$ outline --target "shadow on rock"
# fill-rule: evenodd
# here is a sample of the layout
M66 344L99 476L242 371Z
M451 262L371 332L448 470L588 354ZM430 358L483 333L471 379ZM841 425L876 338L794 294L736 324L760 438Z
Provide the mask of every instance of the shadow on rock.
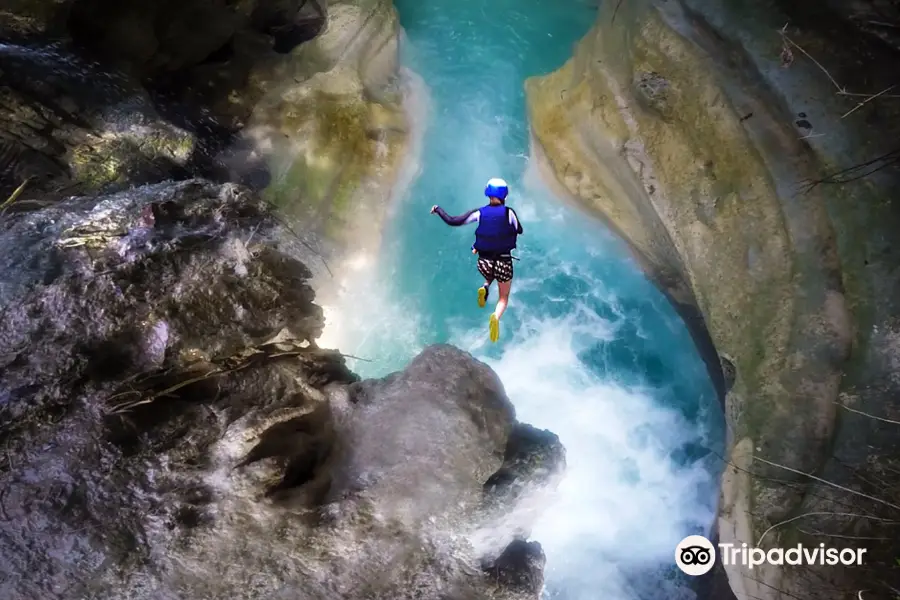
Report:
M29 183L20 202L46 203L50 198L102 190L113 191L172 178L187 178L190 170L189 161L198 149L195 133L171 124L160 116L144 90L127 76L73 56L55 48L0 43L0 194L5 198L26 179Z

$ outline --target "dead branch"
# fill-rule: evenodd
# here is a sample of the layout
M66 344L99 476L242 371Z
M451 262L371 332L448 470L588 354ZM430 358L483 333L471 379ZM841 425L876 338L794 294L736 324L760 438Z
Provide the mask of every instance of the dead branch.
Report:
M863 99L839 118L843 119L877 98L900 98L900 94L889 94L898 84L893 84L879 92L873 94L854 92L849 92L845 86L841 85L825 66L787 35L788 22L778 32L782 39L782 66L789 67L794 61L793 47L805 56L825 75L835 88L838 95L863 98ZM900 163L900 148L881 156L845 169L837 171L819 179L805 183L801 189L801 193L808 193L822 183L839 184L844 184L864 178L884 168ZM812 134L799 139L806 139L813 136Z
M834 403L840 406L845 409L845 410L871 418L875 420L897 425L900 425L900 421L897 421L880 417L861 411L851 408L840 402L835 401Z
M788 37L786 32L789 24L787 22L783 28L779 30L783 43L783 50L782 54L783 62L783 66L788 67L793 61L793 54L790 50L790 47L795 48L801 52L815 64L829 79L836 89L839 95L850 96L862 96L872 100L876 97L900 98L900 94L886 94L893 86L878 94L865 94L848 92L845 87L839 84L835 78L826 68L801 46Z
M802 475L819 482L832 487L846 492L850 494L858 496L889 507L894 509L900 512L900 506L889 502L840 485L829 481L808 473L754 456L752 460L761 462L797 474Z
M11 206L21 194L24 190L28 183L31 181L32 177L27 177L13 192L8 199L3 202L0 206L0 217L5 213L9 206Z
M888 91L897 86L892 85L879 92L879 93L869 97L860 102L852 109L841 116L841 120L842 119L848 116L863 106L870 101L875 99L883 95Z
M840 539L844 539L862 541L862 540L875 541L889 541L894 538L888 537L862 536L855 536L839 534L832 534L816 530L808 531L798 527L797 531L805 535L812 537L826 537Z
M205 380L212 380L257 365L262 361L273 361L321 352L317 349L309 346L303 346L300 340L291 340L269 343L246 349L234 355L217 360L205 368L204 372L197 374L196 366L189 367L182 373L170 367L158 372L141 374L138 378L129 378L135 386L115 394L106 399L111 405L113 400L129 395L137 395L135 399L115 404L109 410L109 415L122 415L138 407L150 404L164 397L171 396L180 389Z
M819 179L806 182L801 189L801 193L808 193L821 184L844 184L859 180L881 170L895 165L900 164L900 148L897 148L882 155L859 164L833 172Z
M852 502L846 501L842 499L829 497L824 495L818 494L814 491L807 489L806 484L777 478L759 473L753 470L742 468L726 458L715 452L710 451L714 455L726 465L736 470L747 474L761 481L765 481L771 484L781 485L807 497L822 500L828 500L836 505L849 510L861 509L860 507Z
M134 408L151 403L161 397L168 395L177 390L192 384L205 380L209 378L229 372L219 369L215 369L207 373L179 382L163 390L134 401L121 404L116 407L108 413L114 415L129 411Z
M856 517L889 523L900 523L900 521L897 521L869 515L854 513L833 512L825 511L816 511L814 512L807 512L779 522L769 527L760 537L756 544L756 547L761 547L761 544L766 535L774 529L800 519L813 516L835 516Z
M618 1L615 7L611 20L611 24L614 24L615 19L623 1L624 0L618 0Z

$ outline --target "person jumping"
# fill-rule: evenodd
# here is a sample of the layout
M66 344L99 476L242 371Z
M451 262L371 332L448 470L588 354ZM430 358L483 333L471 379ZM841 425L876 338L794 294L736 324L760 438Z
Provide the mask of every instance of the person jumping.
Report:
M489 203L481 208L471 210L459 216L450 216L438 205L432 206L431 213L439 215L447 225L456 226L478 223L475 233L475 242L472 248L472 253L478 255L477 268L486 281L478 290L478 305L483 308L486 304L492 282L496 279L498 283L499 297L495 310L490 317L489 324L490 340L495 343L499 338L499 321L507 307L514 272L511 251L516 248L517 236L523 234L523 229L515 211L504 204L508 194L508 185L503 179L493 178L488 181L484 193L489 199Z

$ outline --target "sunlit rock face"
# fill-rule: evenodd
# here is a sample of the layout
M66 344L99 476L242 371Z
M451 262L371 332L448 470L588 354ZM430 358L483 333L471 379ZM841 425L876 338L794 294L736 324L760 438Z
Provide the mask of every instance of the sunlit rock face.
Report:
M262 156L272 177L265 197L323 233L324 238L342 248L352 243L356 248L371 251L377 245L381 222L408 147L410 130L403 99L408 92L398 75L398 51L400 28L396 11L390 0L356 0L329 3L327 24L315 39L297 49L287 61L277 66L266 78L273 81L250 115L245 133L252 160Z
M361 380L347 369L340 353L315 346L324 321L311 288L304 249L257 195L240 186L193 180L145 186L113 195L76 197L40 210L11 212L0 222L0 402L0 511L0 597L11 599L220 598L260 599L445 598L538 599L542 585L543 554L538 543L526 541L535 514L533 502L556 483L565 453L555 434L520 424L496 374L468 354L449 346L428 347L403 370L379 380Z
M562 69L527 83L534 153L549 181L611 224L627 240L650 275L688 317L724 392L732 442L722 486L719 532L723 542L768 546L860 546L869 549L863 568L768 566L754 568L726 567L732 588L739 598L826 598L889 591L896 551L882 519L895 519L897 426L879 419L896 419L900 382L897 377L900 300L897 190L900 129L900 103L896 97L899 13L890 2L727 2L716 0L603 2L595 26Z

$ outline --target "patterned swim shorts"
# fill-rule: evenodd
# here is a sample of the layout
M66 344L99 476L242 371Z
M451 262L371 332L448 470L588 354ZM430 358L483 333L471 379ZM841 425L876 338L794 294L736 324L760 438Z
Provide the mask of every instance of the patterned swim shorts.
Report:
M511 281L514 275L513 262L511 257L492 258L485 258L479 257L477 263L478 270L488 283L496 280L503 283Z

